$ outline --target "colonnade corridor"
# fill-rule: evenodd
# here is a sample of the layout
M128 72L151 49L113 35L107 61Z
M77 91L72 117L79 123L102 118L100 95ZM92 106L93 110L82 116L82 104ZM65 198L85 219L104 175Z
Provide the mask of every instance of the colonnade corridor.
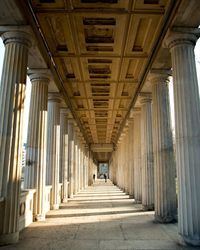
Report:
M150 211L143 212L141 204L135 204L133 199L123 192L109 180L105 184L104 180L98 179L93 185L80 192L66 203L62 203L59 210L52 210L47 213L45 222L34 222L20 233L20 239L18 243L13 245L1 247L0 249L52 249L83 250L99 250L142 249L157 249L161 250L170 249L183 249L188 250L193 248L182 246L178 243L179 239L177 231L177 224L162 224L154 223L154 212Z

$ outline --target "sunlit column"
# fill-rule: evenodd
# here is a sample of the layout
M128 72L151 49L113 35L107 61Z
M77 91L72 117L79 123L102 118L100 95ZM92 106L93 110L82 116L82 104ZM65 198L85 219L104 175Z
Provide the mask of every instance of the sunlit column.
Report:
M158 71L157 69L157 73L151 73L149 78L152 85L152 101L153 105L152 109L153 123L153 140L154 162L154 176L155 198L155 219L161 223L165 223L174 222L177 216L176 199L175 176L175 164L174 157L172 136L171 123L169 100L168 85L168 72L164 71Z
M89 186L88 185L89 175L89 148L87 144L85 146L85 159L86 163L85 164L86 168L85 183L85 187Z
M69 144L68 151L69 149L68 155L69 161L68 159L69 165L69 197L72 198L73 198L74 190L74 149L75 145L74 140L74 121L73 119L69 119L68 122L68 130Z
M178 224L179 232L187 243L194 245L200 245L200 215L199 211L200 205L200 127L200 113L199 92L196 69L194 52L194 48L196 41L200 34L199 30L186 29L182 28L174 32L169 33L166 40L166 44L170 49L172 61L174 89L175 124L176 146L176 161L177 165L178 187Z
M145 95L141 95L141 106L142 104L141 111L141 146L142 168L142 204L144 209L147 210L153 210L154 206L154 177L153 156L153 151L152 130L152 124L151 103L151 99L150 95L143 94Z
M46 158L46 150L47 142L46 144L47 136L47 112L48 90L48 84L50 80L48 72L44 72L43 70L33 70L29 72L29 76L32 85L31 90L31 95L29 115L28 129L27 140L26 163L25 172L25 178L24 182L27 189L36 189L36 194L34 208L34 219L40 221L45 220L45 192Z
M60 200L59 191L59 174L60 152L60 101L61 103L60 95L56 93L49 93L48 98L48 123L47 144L47 169L46 173L47 173L46 177L47 185L52 185L51 210L52 209L59 209Z
M134 123L133 134L134 142L133 140L134 145L133 148L134 166L134 197L136 202L139 203L142 201L142 178L141 159L141 112L140 108L135 108L134 111Z
M84 189L83 188L84 178L84 163L83 150L83 146L81 142L80 153L80 190Z
M123 168L125 176L124 181L125 192L128 194L129 194L129 173L130 175L129 170L129 149L128 151L129 147L129 136L128 132L129 128L129 122L127 122L127 126L125 131L124 142L123 152L124 162L124 170Z
M0 88L0 196L4 201L4 205L0 215L0 233L1 231L0 240L0 244L7 244L17 242L19 237L19 206L20 184L21 173L22 147L23 117L25 90L28 55L28 49L31 44L30 38L30 34L22 31L11 31L7 32L1 32L1 37L3 40L5 47L5 51Z
M60 113L60 184L61 182L63 186L62 199L63 202L67 202L68 200L68 166L69 168L68 159L68 120L69 110L66 108L61 108Z
M92 153L90 149L89 150L89 171L88 184L89 186L92 185L93 181L93 162Z
M80 190L81 180L81 146L80 141L79 139L78 148L78 157L77 172L77 192L81 191Z
M77 127L75 127L74 142L75 143L74 150L74 194L77 194L78 180L78 166L79 156L78 152L79 154L78 140L77 131Z
M84 144L83 147L83 188L84 190L87 186L87 151L86 144Z
M133 133L134 126L133 119L131 118L129 118L129 125L128 142L128 151L129 167L129 176L128 174L129 182L129 193L130 197L134 197L134 167L136 166L134 166L133 149L133 145L134 147L133 142L134 142Z

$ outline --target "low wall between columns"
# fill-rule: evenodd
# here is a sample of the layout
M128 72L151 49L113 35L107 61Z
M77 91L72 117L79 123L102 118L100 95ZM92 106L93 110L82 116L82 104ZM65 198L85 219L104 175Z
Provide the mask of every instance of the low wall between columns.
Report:
M31 224L33 221L33 214L34 202L34 198L36 191L35 189L30 189L28 190L23 190L20 195L20 199L19 214L19 231L20 231L24 228Z
M29 225L33 222L33 215L35 199L36 194L36 190L34 189L29 189L27 190L23 190L20 195L19 217L19 231L20 231ZM50 209L50 204L52 196L52 186L46 186L45 189L45 213L47 213ZM2 198L0 198L0 214L3 213L4 205L4 199ZM59 196L60 202L61 204L62 190L62 185L60 182L59 187ZM0 220L0 225L4 224L3 223L2 224ZM2 230L2 228L0 228L0 233Z

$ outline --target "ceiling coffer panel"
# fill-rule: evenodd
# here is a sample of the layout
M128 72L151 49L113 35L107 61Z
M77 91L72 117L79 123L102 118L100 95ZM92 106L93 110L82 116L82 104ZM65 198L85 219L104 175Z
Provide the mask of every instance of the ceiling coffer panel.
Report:
M81 14L75 16L74 18L75 24L78 30L77 35L80 42L78 46L79 46L80 53L84 55L87 54L91 55L98 54L112 55L112 54L116 55L120 55L122 46L123 36L119 34L124 32L126 23L126 15L123 15L120 17L114 14L113 15L94 13L96 14L89 13L85 15L81 13Z
M130 55L137 57L139 57L144 56L142 57L148 56L155 42L155 38L156 38L158 33L157 32L160 27L160 26L162 19L162 15L156 14L135 14L131 16L126 46L126 50L125 52L127 56Z

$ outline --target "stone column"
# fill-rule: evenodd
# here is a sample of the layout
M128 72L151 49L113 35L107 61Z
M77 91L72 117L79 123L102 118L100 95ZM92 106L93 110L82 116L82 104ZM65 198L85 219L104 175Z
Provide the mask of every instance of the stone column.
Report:
M62 183L63 187L62 198L62 202L67 202L68 200L68 158L68 112L69 112L67 108L62 108L60 111L60 182Z
M59 167L60 145L60 108L59 106L61 101L60 96L58 93L49 93L48 98L48 124L47 145L47 173L46 177L47 185L52 185L51 210L52 209L59 209L60 198L59 195Z
M79 157L78 150L79 152L78 141L77 132L77 128L76 128L74 136L74 144L75 142L74 146L75 144L74 149L74 194L77 194L77 189L78 183L77 185L78 179L78 165Z
M129 178L130 174L129 169L130 171L129 166L129 142L130 144L129 135L129 124L127 121L127 127L125 131L124 142L123 141L124 145L123 149L124 165L124 175L125 173L124 178L124 188L126 193L129 194Z
M69 142L69 146L68 151L69 149L68 155L69 161L68 159L69 165L69 197L72 198L73 198L74 190L74 145L75 147L74 140L74 121L73 119L69 119L68 122L68 132Z
M83 146L81 142L80 153L80 190L84 189L83 188L84 178L84 166L83 151Z
M167 72L160 71L150 75L150 81L152 84L152 95L153 105L152 109L153 119L153 139L154 161L154 176L155 198L155 217L156 221L163 223L175 222L177 216L176 199L175 176L175 166L172 137L171 122L169 101L168 82L168 76Z
M153 210L154 206L154 178L153 157L153 152L152 131L152 126L151 105L151 99L150 95L149 95L143 94L145 95L141 95L141 106L142 104L141 111L141 147L142 169L142 203L144 210Z
M89 186L93 184L93 164L92 153L90 149L89 150L89 155L88 153L89 157L88 155L89 159L89 163L88 178L88 184Z
M77 181L77 191L79 192L81 188L81 145L79 141L78 150L78 166Z
M133 119L129 118L129 124L128 141L128 147L129 169L129 194L132 199L134 196L134 168L135 168L134 164L133 151L133 144L134 140L133 135L133 127L134 129Z
M89 175L89 150L88 145L85 145L85 187L84 185L85 189L88 185Z
M141 203L142 199L142 178L141 159L141 111L138 107L138 109L134 109L134 123L133 134L134 142L133 140L134 145L133 148L134 166L134 192L135 202L137 203Z
M170 49L172 59L174 90L175 120L176 146L176 158L178 182L178 222L179 232L182 236L185 242L194 245L200 245L200 215L199 211L200 205L200 156L200 114L199 91L198 86L194 52L194 47L199 34L197 30L192 33L186 33L191 31L191 29L187 30L183 29L178 32L170 32L166 40L166 44Z
M19 217L20 181L21 175L22 145L23 115L25 92L26 76L27 72L28 48L31 45L30 40L30 35L22 31L9 31L1 34L1 37L5 45L5 50L0 89L0 168L0 197L4 200L3 204L4 204L0 217L0 244L8 244L17 242L19 237L19 229L18 225Z
M45 192L46 158L46 154L47 126L47 112L48 90L49 77L47 73L40 70L33 70L29 72L29 77L32 83L29 116L28 128L27 143L26 161L25 176L25 188L30 189L36 189L36 194L34 208L34 219L38 221L45 220Z

